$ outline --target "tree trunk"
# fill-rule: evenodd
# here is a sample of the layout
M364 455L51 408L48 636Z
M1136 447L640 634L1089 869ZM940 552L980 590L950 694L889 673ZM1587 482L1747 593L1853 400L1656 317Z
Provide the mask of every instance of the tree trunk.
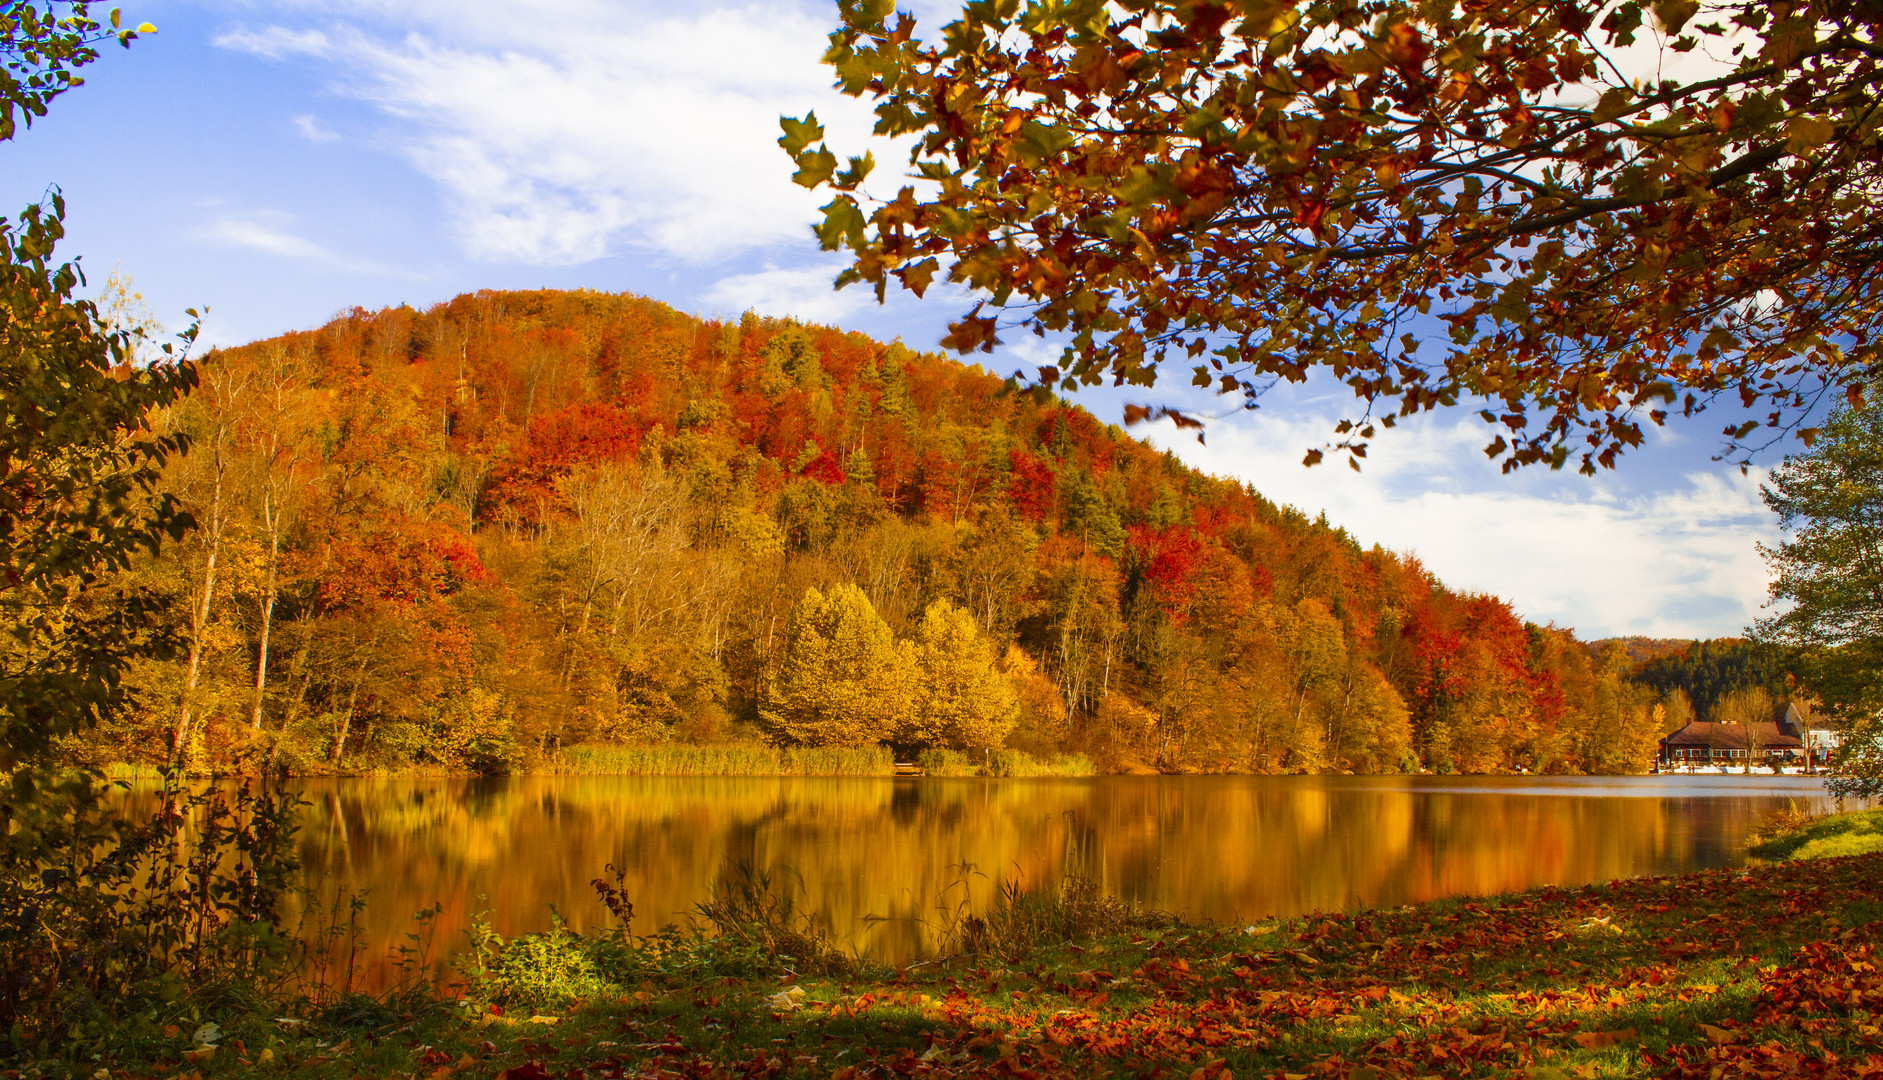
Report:
M279 509L273 507L271 497L264 494L264 518L270 533L270 555L264 591L260 606L259 644L252 709L252 730L259 733L263 729L265 691L269 665L272 624L272 618L278 595L279 533Z
M363 656L356 670L356 674L350 691L348 704L339 724L334 731L334 737L330 752L330 764L337 766L341 763L346 741L350 734L351 723L356 705L358 692L363 679L367 659Z
M211 611L223 525L222 501L225 466L222 443L225 429L219 422L214 446L212 464L214 480L209 518L205 532L206 548L201 596L192 613L191 632L185 679L178 719L172 734L171 757L173 765L183 765L198 719L193 714L193 697L198 684L206 631Z

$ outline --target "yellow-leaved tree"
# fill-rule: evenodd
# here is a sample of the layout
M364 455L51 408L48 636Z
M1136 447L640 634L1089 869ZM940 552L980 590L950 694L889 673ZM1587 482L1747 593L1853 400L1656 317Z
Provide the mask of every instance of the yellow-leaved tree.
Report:
M915 705L899 735L899 741L913 746L976 749L999 747L1018 720L1018 703L1004 675L997 668L994 644L979 632L974 616L944 599L928 605L914 637Z
M855 585L839 584L826 594L808 587L788 623L779 671L766 687L760 705L760 723L776 741L789 745L860 747L879 742L897 732L911 712L913 649L906 643L898 643L865 594Z

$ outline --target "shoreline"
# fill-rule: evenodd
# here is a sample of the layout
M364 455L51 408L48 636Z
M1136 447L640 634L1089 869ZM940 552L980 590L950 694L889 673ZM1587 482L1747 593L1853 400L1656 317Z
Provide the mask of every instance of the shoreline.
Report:
M701 909L715 936L671 929L637 937L626 930L484 937L475 961L444 991L416 981L373 998L328 984L315 997L255 1001L251 1013L225 1004L206 1043L194 1022L167 1022L104 1059L115 1077L257 1075L303 1078L400 1075L508 1080L591 1077L960 1078L1031 1075L1309 1076L1361 1080L1463 1073L1528 1076L1862 1075L1883 1067L1883 1047L1868 1017L1883 1000L1873 960L1883 934L1883 852L1297 917L1238 925L1189 922L1109 901L1075 880L1042 892L1013 892L949 925L950 954L892 968L836 953L808 916L765 902L766 889L734 885ZM35 1061L19 1076L91 1076L98 1061Z
M1742 781L1824 781L1830 777L1823 773L1717 770L1652 771L1641 773L1539 773L1517 772L1475 773L1363 773L1341 772L1309 773L1267 773L1244 771L1103 771L1074 769L1055 771L1049 766L1023 774L992 774L982 771L805 771L786 769L763 771L740 769L721 771L692 770L577 769L549 766L492 773L423 765L384 769L288 771L285 775L294 780L325 779L382 780L419 779L513 779L547 777L857 778L866 779L1093 779L1181 777L1323 777L1384 778L1462 781L1479 779L1566 780L1722 779ZM106 781L158 781L163 770L153 765L113 763L100 769ZM261 770L186 771L183 778L194 781L254 780L268 774Z

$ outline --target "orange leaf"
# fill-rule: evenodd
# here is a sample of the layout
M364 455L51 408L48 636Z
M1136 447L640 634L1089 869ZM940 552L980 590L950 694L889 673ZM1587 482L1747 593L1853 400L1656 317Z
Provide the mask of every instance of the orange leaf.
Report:
M1630 1028L1611 1031L1575 1033L1574 1040L1585 1049L1599 1049L1634 1039L1636 1034L1635 1029Z

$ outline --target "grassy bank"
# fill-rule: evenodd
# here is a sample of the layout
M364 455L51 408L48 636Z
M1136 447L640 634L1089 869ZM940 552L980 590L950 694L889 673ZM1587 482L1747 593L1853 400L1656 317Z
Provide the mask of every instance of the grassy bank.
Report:
M719 937L683 931L484 937L458 1003L418 990L377 999L191 1001L106 1052L23 1062L21 1075L195 1076L547 1078L1005 1076L1333 1077L1357 1080L1420 1076L1863 1076L1883 1068L1874 1014L1883 1001L1876 959L1883 905L1883 855L1870 854L1405 907L1239 925L1196 925L1128 909L1077 885L1043 893L1008 892L995 907L948 927L956 955L895 970L871 969L829 948L809 921L768 888L739 889L706 906Z
M1883 808L1815 816L1801 811L1780 815L1749 840L1748 853L1762 860L1813 859L1883 852Z

